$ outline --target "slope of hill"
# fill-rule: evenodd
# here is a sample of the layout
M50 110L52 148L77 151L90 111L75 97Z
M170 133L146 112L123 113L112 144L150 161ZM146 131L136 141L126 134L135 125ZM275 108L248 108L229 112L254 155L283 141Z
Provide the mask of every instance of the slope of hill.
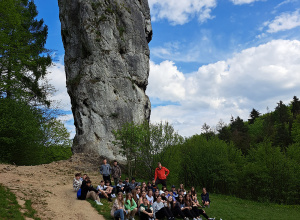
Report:
M93 158L85 155L74 155L70 160L55 162L49 164L34 166L17 166L4 164L0 164L0 184L1 184L7 187L15 194L20 205L24 205L25 200L31 200L33 208L37 211L37 216L42 219L81 219L105 219L86 201L81 201L76 199L76 194L72 189L72 185L75 172L89 171L89 177L96 182L100 177L96 170L97 166L91 164L87 158Z

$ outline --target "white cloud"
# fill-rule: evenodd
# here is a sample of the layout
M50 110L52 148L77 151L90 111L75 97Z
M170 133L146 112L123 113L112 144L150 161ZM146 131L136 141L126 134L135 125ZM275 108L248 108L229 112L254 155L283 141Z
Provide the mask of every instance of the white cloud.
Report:
M273 40L271 42L255 47L244 50L236 54L230 59L202 66L194 73L184 74L179 71L173 62L167 61L157 64L150 62L150 70L149 85L146 93L152 98L179 103L179 105L174 105L160 106L152 109L151 117L151 121L167 120L172 123L181 134L188 136L196 133L200 133L201 127L205 122L211 125L216 125L220 118L228 122L232 114L234 117L239 116L247 120L250 111L255 108L262 112L266 112L266 108L274 109L278 101L281 100L286 103L291 100L294 95L299 96L300 80L300 41L278 40ZM172 87L171 84L176 86Z
M248 4L258 1L266 1L264 0L232 0L230 1L234 3L233 4L237 5Z
M55 63L53 63L53 65L49 68L48 69L47 79L51 85L55 88L56 92L52 95L51 100L58 104L55 107L64 111L71 111L71 107L70 98L67 92L66 83L66 79L64 65L59 62ZM74 124L73 115L71 114L65 114L67 115L58 116L57 119L63 122L65 126L68 130L70 133L70 138L73 138L75 135L75 128Z
M48 71L47 80L48 78L50 84L54 86L56 91L51 98L51 100L52 100L59 103L58 108L59 108L66 111L70 111L71 107L70 98L67 92L66 83L66 77L64 67L64 65L60 63L54 63L49 69L48 67Z
M271 33L275 33L281 31L289 30L294 28L300 26L300 11L299 9L291 13L285 12L278 16L276 16L274 20L265 22L263 25L263 26L268 27L268 28L267 32Z
M214 16L211 15L211 10L216 7L217 0L186 0L182 1L174 0L149 0L149 4L152 18L152 21L156 21L166 19L173 25L181 25L186 23L190 21L193 17L197 16L200 23L204 22L209 19L212 19Z

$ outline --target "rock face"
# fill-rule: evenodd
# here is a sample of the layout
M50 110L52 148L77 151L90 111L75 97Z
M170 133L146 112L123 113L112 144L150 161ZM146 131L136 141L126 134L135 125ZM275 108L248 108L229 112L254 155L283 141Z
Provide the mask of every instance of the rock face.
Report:
M65 50L65 67L68 92L71 98L72 109L76 131L72 149L74 153L97 153L110 159L122 160L118 148L111 143L114 139L112 131L121 127L123 123L128 121L141 122L150 118L151 104L145 92L148 83L149 67L149 57L150 53L148 45L152 38L152 29L150 19L150 12L147 0L58 0L62 30L62 38Z

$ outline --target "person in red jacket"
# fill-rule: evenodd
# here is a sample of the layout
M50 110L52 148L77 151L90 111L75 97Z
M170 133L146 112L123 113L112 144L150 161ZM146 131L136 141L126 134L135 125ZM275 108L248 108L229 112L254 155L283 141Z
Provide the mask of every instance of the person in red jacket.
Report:
M160 162L158 162L158 166L155 170L155 185L157 186L159 184L163 184L161 185L166 186L166 179L169 174L169 170L167 168L163 167L162 166Z

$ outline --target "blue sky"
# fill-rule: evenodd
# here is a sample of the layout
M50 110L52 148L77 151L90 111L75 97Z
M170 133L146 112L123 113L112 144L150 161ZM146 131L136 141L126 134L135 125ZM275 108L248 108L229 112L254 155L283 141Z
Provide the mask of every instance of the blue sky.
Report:
M235 117L239 116L247 121L250 111L254 108L264 113L275 108L276 104L280 100L287 104L291 101L293 96L300 96L300 1L296 0L187 0L183 1L173 0L149 0L152 18L153 38L149 45L151 53L149 84L146 92L150 98L152 105L151 122L166 120L172 123L177 131L184 136L189 136L201 132L202 125L206 123L214 128L220 120L228 124L231 116ZM48 41L46 47L54 51L56 60L54 66L49 69L51 82L58 90L53 99L60 100L59 107L65 111L67 115L62 118L65 122L68 129L74 134L74 129L69 98L66 92L63 59L64 51L61 39L57 0L35 0L39 13L38 17L43 18L49 29Z

